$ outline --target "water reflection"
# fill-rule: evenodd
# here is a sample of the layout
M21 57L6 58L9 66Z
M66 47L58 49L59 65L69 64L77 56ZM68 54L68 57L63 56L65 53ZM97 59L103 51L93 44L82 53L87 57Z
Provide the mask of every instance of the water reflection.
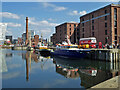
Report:
M68 59L64 59L56 57L53 57L54 61L54 62L56 65L56 72L68 78L78 78L80 77L81 82L80 86L82 86L86 88L89 88L99 83L111 78L117 76L115 75L120 75L120 66L119 68L120 63L118 62L114 63L108 62L95 61L89 60L78 60Z
M29 68L31 72L31 63L34 62L38 63L38 62L41 62L40 67L41 67L41 69L43 70L43 67L44 67L45 63L47 62L50 57L44 57L42 56L33 52L29 51L25 53L25 55L24 54L22 55L24 59L25 58L26 61L26 81L28 81L29 80ZM24 56L25 56L25 57ZM47 58L47 59L46 59Z
M13 87L17 87L17 88L21 87L26 88L24 87L38 88L36 87L40 88L48 86L52 88L65 87L69 88L71 87L78 88L82 87L85 88L89 88L99 83L116 76L116 75L120 75L120 62L105 62L96 60L80 59L82 60L76 59L78 60L72 59L68 59L56 57L45 57L40 55L33 52L19 51L5 51L3 54L2 59L4 64L2 65L4 66L2 69L7 72L3 72L3 86L4 88L9 87L7 88ZM56 83L58 83L57 81L63 82L58 84ZM53 82L54 80L54 84L53 86ZM7 58L10 57L12 58ZM37 83L39 84L34 84Z

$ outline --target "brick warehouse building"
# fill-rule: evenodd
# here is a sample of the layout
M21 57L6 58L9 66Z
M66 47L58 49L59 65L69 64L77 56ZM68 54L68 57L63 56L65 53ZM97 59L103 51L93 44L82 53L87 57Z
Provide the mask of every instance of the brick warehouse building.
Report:
M113 44L111 45L116 44L116 45L119 44L120 46L120 5L111 4L109 5L104 7L92 12L80 17L80 38L95 37L96 37L97 41L98 42L102 42L104 44L109 43L107 44L111 44L109 45Z
M67 23L62 24L58 26L56 26L56 34L55 32L51 38L51 40L54 44L59 43L60 43L65 40L65 38L66 34L71 36L71 42L74 43L78 42L80 38L96 37L97 41L98 42L96 43L101 42L104 44L108 43L110 45L117 44L115 45L119 44L120 46L120 5L118 4L119 5L113 4L109 4L111 5L108 5L104 7L87 14L80 17L80 24L76 23L76 28L74 31L74 23ZM70 32L70 24L71 24L71 35ZM67 30L67 34L66 32Z
M54 34L53 35L52 37L51 35L51 42L53 42L53 44L60 43L61 43L66 40L66 38L67 34L70 38L71 43L76 43L77 42L77 38L79 37L77 37L79 29L78 31L78 23L71 23L65 22L67 23L64 23L55 27L55 31L56 30Z

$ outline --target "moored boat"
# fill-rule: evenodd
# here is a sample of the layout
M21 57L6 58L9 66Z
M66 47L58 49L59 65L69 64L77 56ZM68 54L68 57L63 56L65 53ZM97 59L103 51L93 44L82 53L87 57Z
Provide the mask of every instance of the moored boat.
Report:
M86 50L77 48L77 46L64 45L64 46L57 47L59 48L53 52L51 52L52 55L56 55L60 57L69 58L82 58L87 57L88 53L89 55L90 50Z

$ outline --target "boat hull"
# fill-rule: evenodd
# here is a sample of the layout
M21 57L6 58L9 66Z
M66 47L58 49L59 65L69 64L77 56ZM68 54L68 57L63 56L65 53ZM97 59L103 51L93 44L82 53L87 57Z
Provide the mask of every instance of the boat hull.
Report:
M42 56L50 56L51 52L50 54L50 50L44 49L42 49L39 51Z
M87 57L88 53L89 55L90 50L70 50L64 49L61 49L57 50L53 51L55 52L51 52L51 54L56 56L70 58L83 58Z

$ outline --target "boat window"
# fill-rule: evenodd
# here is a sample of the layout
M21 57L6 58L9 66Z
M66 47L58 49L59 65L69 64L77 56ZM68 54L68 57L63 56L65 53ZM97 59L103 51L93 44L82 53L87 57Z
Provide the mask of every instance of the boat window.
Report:
M70 46L70 48L78 48L78 46Z

